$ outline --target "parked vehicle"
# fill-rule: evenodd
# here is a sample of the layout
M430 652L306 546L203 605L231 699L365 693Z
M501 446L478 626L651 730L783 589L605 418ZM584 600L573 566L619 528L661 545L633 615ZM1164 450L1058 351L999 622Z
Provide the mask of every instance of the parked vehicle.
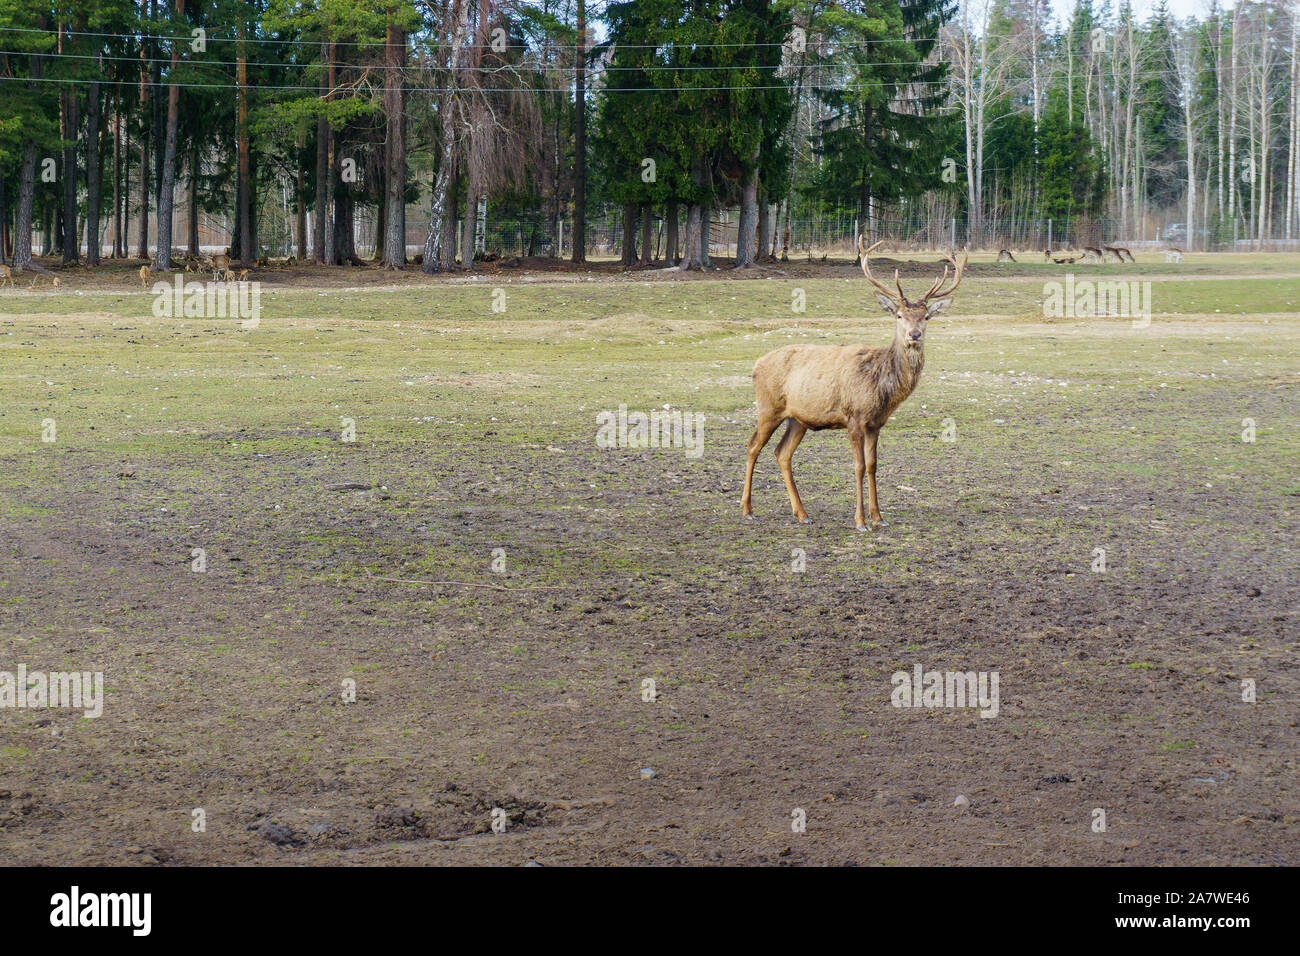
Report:
M1176 223L1167 227L1162 234L1162 238L1167 242L1174 243L1187 243L1187 226L1183 223ZM1198 240L1205 240L1208 236L1208 231L1203 228L1196 228L1195 233Z

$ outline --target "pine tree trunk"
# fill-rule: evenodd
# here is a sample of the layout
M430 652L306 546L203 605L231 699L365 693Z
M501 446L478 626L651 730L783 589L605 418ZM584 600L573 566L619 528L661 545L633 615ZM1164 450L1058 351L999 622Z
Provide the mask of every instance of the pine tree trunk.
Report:
M711 266L710 252L711 234L711 218L712 208L708 203L701 205L700 226L700 258L701 268L707 268Z
M297 244L297 260L306 262L307 256L307 227L306 206L303 196L303 186L304 170L300 157L295 165L295 232ZM303 143L300 138L298 145L297 155L301 157Z
M371 259L377 264L383 265L387 238L387 180L386 171L381 169L380 181L384 187L384 191L379 197L376 205L374 239L374 246ZM381 164L386 161L381 159Z
M101 120L100 83L90 83L88 99L87 156L86 162L87 190L87 264L92 267L100 264L101 172Z
M387 24L386 37L387 66L384 97L387 120L387 134L385 154L386 187L383 241L383 265L389 269L402 269L406 262L405 217L406 155L404 118L405 104L403 86L406 55L405 35L391 19Z
M317 120L316 139L316 188L313 253L316 264L326 264L330 262L329 252L332 242L329 226L331 220L329 183L330 173L329 152L330 126L323 104L322 111ZM326 63L329 59L329 44L322 40L321 49L321 60ZM321 98L324 104L329 102L330 92L329 84L323 84Z
M572 262L576 264L585 263L585 225L586 209L585 172L586 150L586 116L585 103L586 81L586 0L577 0L577 37L578 43L576 61L574 123L574 188L572 240Z
M198 232L199 222L199 209L198 180L200 172L200 163L199 152L197 144L193 144L190 151L189 168L189 187L188 236L189 254L197 259L201 252Z
M636 261L636 206L632 204L624 204L622 211L623 228L622 233L622 247L620 263L624 266L633 265Z
M354 221L354 204L351 192L340 182L336 184L334 229L335 245L333 260L338 265L362 265L355 252Z
M74 93L66 93L65 98L65 139L70 145L63 150L63 214L62 218L63 242L62 262L65 266L79 261L77 218L77 163L78 115L79 97Z
M142 124L142 134L140 140L139 214L140 218L137 253L138 258L149 260L149 218L150 200L149 177L149 137L147 124ZM148 88L145 86L144 99L141 105L142 110L148 105ZM142 69L142 86L145 75Z
M757 163L759 158L756 150L751 159L751 167L746 171L742 189L741 206L738 227L735 268L740 270L754 266L756 255L755 241L758 216L758 186L759 172Z
M8 201L5 189L5 177L0 176L0 264L10 264L11 252L9 242L10 237L9 230Z
M679 205L674 202L667 205L666 253L666 260L671 267L678 264L678 231Z
M317 121L316 194L313 245L314 260L319 264L330 264L328 251L332 241L330 226L332 215L330 204L330 174L329 153L330 127L327 118L322 114Z
M5 188L5 177L0 176L0 265L8 265L10 260L8 203Z
M122 258L125 254L122 227L121 200L121 153L121 139L122 133L119 106L119 95L115 90L114 94L113 169L113 246L112 259Z
M699 204L693 203L688 205L686 224L683 239L683 252L677 267L683 271L688 271L702 269L702 263L700 258L701 238L701 218L702 210Z
M253 249L251 224L250 220L251 190L248 119L248 96L246 46L244 36L245 28L241 22L237 27L237 148L238 170L237 211L239 231L239 248L236 253L241 266L247 269L251 264Z
M18 200L15 218L15 231L13 263L17 269L29 268L32 260L32 235L36 156L36 144L30 140L24 144Z
M169 272L171 268L171 252L173 240L173 219L175 196L175 175L179 112L179 99L180 89L173 80L179 59L179 44L173 41L168 99L158 210L158 247L154 267L163 272ZM185 0L176 0L177 15L183 19Z
M641 206L641 253L640 260L642 264L649 265L653 263L654 248L652 241L652 211L649 203Z
M362 265L355 248L355 205L353 192L342 179L342 164L345 158L339 144L342 139L341 131L332 132L333 143L331 148L330 181L334 213L331 229L333 244L330 254L331 263L337 265Z

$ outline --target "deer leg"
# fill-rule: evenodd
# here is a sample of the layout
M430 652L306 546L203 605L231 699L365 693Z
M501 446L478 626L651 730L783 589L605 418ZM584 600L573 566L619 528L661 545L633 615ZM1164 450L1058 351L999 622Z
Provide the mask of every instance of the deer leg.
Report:
M789 418L787 428L778 445L775 452L786 485L794 515L801 523L809 520L796 489L792 468L792 457L806 431L806 427L795 419Z
M873 524L883 524L883 519L878 506L876 475L877 447L879 429L873 429L868 432L865 443L865 454L869 491L869 515ZM859 503L859 519L862 517Z
M864 448L865 432L861 428L849 427L849 438L855 466L856 490L856 504L855 519L858 530L866 530L866 521L863 497L863 481L866 470L866 464Z
M761 415L757 426L748 443L748 457L744 488L741 501L742 515L752 517L751 490L753 473L756 461L763 448L783 420L780 416L770 414L765 416Z

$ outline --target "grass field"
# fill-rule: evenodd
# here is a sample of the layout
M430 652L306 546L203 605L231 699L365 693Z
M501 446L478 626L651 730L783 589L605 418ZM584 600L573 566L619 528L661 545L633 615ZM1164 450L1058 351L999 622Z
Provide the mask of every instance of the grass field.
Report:
M1073 267L1075 278L1150 280L1152 319L1043 317L1044 282L1063 279L1062 266L974 263L948 314L930 324L923 381L884 431L880 446L881 529L853 529L853 464L844 432L809 434L794 462L812 525L794 523L770 445L757 466L754 522L742 520L738 502L754 412L750 369L763 352L793 342L885 344L891 329L852 263L792 264L749 276L508 270L438 279L375 270L262 276L260 325L244 329L238 319L158 318L132 267L68 273L60 288L0 289L0 669L103 671L107 694L101 718L65 709L0 709L0 863L287 863L1276 864L1300 862L1297 498L1300 494L1300 256L1197 256L1175 263ZM891 707L891 674L923 670L997 672L1000 712ZM621 407L703 414L704 451L597 447L597 414ZM916 286L936 274L933 255L881 261Z

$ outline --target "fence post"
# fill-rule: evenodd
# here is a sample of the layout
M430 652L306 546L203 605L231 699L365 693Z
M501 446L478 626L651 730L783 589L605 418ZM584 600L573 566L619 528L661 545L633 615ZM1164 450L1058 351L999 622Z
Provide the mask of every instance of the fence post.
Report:
M1053 221L1050 217L1047 222L1047 248L1051 250L1053 243L1052 235L1053 231Z

